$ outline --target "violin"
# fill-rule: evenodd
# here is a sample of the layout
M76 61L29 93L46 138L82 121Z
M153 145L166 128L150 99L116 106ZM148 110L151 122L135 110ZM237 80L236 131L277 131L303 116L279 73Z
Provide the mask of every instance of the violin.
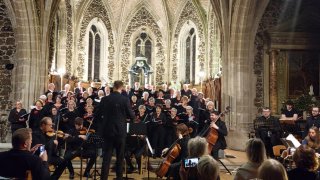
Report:
M95 133L95 130L93 129L89 129L89 132L88 129L85 127L81 128L80 130L78 130L80 135L87 135L87 133Z
M66 135L65 134L64 132L60 130L56 131L56 132L52 130L52 131L45 132L47 133L45 134L49 137L57 136L58 138L62 138Z

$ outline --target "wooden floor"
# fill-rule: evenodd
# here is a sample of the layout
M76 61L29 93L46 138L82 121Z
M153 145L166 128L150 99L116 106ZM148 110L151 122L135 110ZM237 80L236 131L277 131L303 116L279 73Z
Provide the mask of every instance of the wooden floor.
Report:
M223 180L232 180L235 173L235 170L241 165L245 162L247 161L244 152L229 150L225 150L225 154L228 156L229 155L236 157L234 158L230 158L221 159L221 160L232 173L233 175L230 175L224 167L220 163L220 178ZM131 178L138 180L143 179L148 179L148 173L146 169L143 169L143 173L141 175L137 172L131 173L133 174L128 174L128 177ZM79 160L78 160L73 161L73 163L75 168L76 176L75 174L75 179L80 179L79 172L79 164L80 164ZM152 167L156 168L161 161L161 159L157 158L158 159L149 158L150 162L152 166ZM60 179L64 180L69 179L69 175L67 169ZM109 178L111 180L115 178L115 172L110 171ZM150 175L150 179L156 179L155 173L151 172L150 171L149 177ZM101 159L98 159L98 163L97 164L98 168L98 172L100 172L101 163ZM100 175L99 177L98 173L96 179L100 179ZM87 178L81 178L85 180ZM144 166L143 164L143 168L145 168Z

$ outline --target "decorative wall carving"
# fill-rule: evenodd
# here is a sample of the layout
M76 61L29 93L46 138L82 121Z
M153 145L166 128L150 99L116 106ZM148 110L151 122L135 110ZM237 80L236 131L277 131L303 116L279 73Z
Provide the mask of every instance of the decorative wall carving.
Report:
M56 49L55 45L56 29L55 30L56 25L56 21L53 20L52 24L51 24L49 36L50 36L49 39L49 53L48 68L48 72L50 72L52 66L54 55L55 49ZM55 17L56 19L56 16Z
M15 36L12 25L7 12L7 8L3 0L0 0L0 55L0 67L4 65L12 62L14 55L16 51ZM6 112L4 111L13 108L11 107L12 103L9 97L10 97L10 93L12 92L12 86L11 82L12 72L11 70L7 70L4 68L0 68L0 74L1 74L0 79L0 112Z
M130 62L129 57L130 59L131 49L131 44L130 40L132 33L142 27L149 27L151 30L156 36L155 42L156 56L155 58L156 62L156 67L153 67L156 72L155 71L157 85L159 85L163 82L163 78L165 71L164 65L165 61L164 51L163 46L162 39L162 35L159 27L152 16L147 10L146 8L142 7L135 15L132 19L127 28L125 32L121 50L121 65L120 63L121 71L121 79L125 82L129 83L128 75L128 71Z
M67 29L66 47L66 72L68 72L68 74L72 73L71 70L73 46L72 47L73 41L73 31L72 26L73 28L72 13L72 7L70 3L70 0L66 0L66 2L67 23L66 25L67 27L66 31Z
M259 24L258 30L256 36L254 44L255 44L255 48L256 52L254 62L254 73L255 73L257 77L256 88L256 96L254 102L255 106L258 108L262 107L264 104L264 90L263 86L264 78L263 80L264 72L264 61L263 57L265 52L264 47L268 42L269 40L265 35L265 31L277 25L280 15L283 1L272 0L268 5L264 14ZM264 80L268 82L268 79Z
M185 22L189 21L190 20L196 24L199 37L198 54L198 59L200 63L200 67L204 67L205 59L205 40L204 31L201 19L197 13L196 8L193 4L189 1L185 6L179 18L179 19L174 35L173 39L174 45L173 45L172 66L172 80L177 80L178 76L177 73L178 61L177 56L178 50L179 34L181 29Z
M111 82L113 81L114 63L114 39L112 31L111 23L106 10L101 0L93 0L92 2L86 11L85 11L83 19L81 23L80 33L80 37L78 41L79 60L77 64L78 64L77 71L79 79L82 79L84 74L85 51L84 36L85 38L86 29L88 25L92 19L97 17L102 20L106 27L108 32L108 41L109 39L108 46L109 44L108 49L109 54L108 58L109 62L107 67L105 68L108 68L108 81Z

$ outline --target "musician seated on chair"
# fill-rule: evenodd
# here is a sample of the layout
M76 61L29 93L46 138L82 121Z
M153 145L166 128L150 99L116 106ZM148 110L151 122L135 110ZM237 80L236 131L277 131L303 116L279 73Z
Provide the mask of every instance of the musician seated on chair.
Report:
M220 114L218 111L214 111L210 113L210 121L206 122L206 124L203 129L201 133L200 131L200 136L205 137L206 137L209 132L210 132L210 128L213 128L217 130L218 134L218 138L215 144L213 145L211 155L216 159L218 159L218 153L220 149L222 150L226 149L227 144L226 143L225 136L227 136L228 132L225 123L220 118Z
M271 116L271 112L269 107L264 107L262 110L262 116L257 118L254 122L255 136L263 141L265 145L267 154L270 157L274 157L272 148L273 146L281 144L280 140L282 132L279 119L278 119L273 116Z
M182 160L183 160L188 157L188 144L190 137L189 135L190 131L190 130L185 124L181 123L176 126L176 138L178 138L174 144L170 146L174 147L172 146L176 145L179 145L181 149L179 155L175 158L173 162L171 162L170 166L167 173L167 177L173 177L173 179L179 179L179 169L182 162ZM167 156L170 151L170 147L163 149L162 154L163 157Z
M315 126L313 126L309 128L309 132L307 136L306 136L302 142L302 146L303 145L310 148L314 149L317 153L320 153L320 144L319 129Z
M75 118L74 127L68 131L69 136L66 138L67 146L66 152L64 157L67 162L67 167L70 173L69 175L70 179L74 179L74 170L71 161L73 159L76 157L85 158L89 158L89 161L84 172L83 176L86 177L91 177L90 175L90 171L94 164L96 156L95 146L88 141L88 130L83 128L83 119L79 117Z
M41 144L38 144L31 148L32 138L32 130L28 128L20 128L13 133L12 140L12 149L8 151L0 153L0 176L4 177L8 177L20 179L26 179L26 171L31 171L32 179L37 180L50 179L50 175L47 161L48 157L46 151L39 156L32 154L37 150Z

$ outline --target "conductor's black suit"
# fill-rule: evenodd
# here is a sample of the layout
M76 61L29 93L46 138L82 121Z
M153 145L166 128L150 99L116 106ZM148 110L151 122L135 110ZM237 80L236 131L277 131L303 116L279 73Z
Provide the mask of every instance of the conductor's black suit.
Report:
M102 167L102 172L101 179L108 179L109 170L112 153L114 148L116 149L116 171L117 179L121 179L123 174L122 166L122 162L124 158L125 143L126 137L126 125L127 119L133 120L135 117L134 113L131 109L130 103L128 98L122 95L117 91L115 91L108 96L102 98L98 109L97 115L102 116L102 120L100 123L98 131L100 135L104 138L104 153Z

